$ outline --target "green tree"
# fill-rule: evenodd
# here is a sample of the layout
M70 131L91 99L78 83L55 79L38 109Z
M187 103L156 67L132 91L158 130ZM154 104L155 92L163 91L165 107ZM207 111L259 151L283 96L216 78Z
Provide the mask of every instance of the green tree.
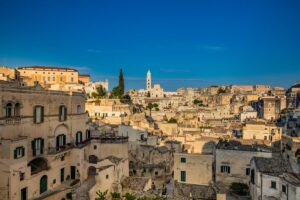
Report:
M124 95L125 88L124 79L123 75L122 68L120 69L119 78L119 85L118 85L120 92L120 96Z
M97 191L96 193L97 197L96 196L95 200L105 200L108 192L108 190L104 191L106 192Z
M195 99L193 102L193 104L198 105L202 105L203 103L203 101L201 100Z
M117 86L113 88L111 92L111 96L117 98L115 97L120 98L121 98L122 95L121 94L120 88Z
M177 119L173 118L170 118L168 121L168 123L177 123Z
M218 90L218 94L225 93L226 93L226 90L222 88L219 88Z
M150 110L150 117L152 113L152 109L154 108L154 106L151 102L149 103L148 104L146 108Z
M125 94L127 95L122 96L122 102L125 103L130 103L131 102L131 98L129 94Z
M100 84L97 88L96 86L96 92L94 92L92 93L92 97L97 98L106 96L106 92L105 88L101 85Z

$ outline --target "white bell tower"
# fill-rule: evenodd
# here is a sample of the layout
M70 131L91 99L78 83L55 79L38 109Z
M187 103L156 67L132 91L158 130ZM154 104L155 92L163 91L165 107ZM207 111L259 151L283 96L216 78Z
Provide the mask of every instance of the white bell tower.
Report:
M149 69L147 73L146 84L146 90L149 91L150 91L152 86L151 85L151 73Z

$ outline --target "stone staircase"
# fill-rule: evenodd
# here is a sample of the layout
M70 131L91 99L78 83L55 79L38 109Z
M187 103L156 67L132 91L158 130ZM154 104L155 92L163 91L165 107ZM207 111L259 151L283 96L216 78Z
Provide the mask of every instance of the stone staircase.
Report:
M96 184L95 176L94 175L90 175L75 191L75 198L73 199L80 200L89 200L89 192L92 187Z

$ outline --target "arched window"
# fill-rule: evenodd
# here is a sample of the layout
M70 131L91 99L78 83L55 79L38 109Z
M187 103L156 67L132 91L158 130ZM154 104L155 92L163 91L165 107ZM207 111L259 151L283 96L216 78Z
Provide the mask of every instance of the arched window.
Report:
M12 105L11 103L7 103L6 106L6 116L7 118L12 117L13 114L12 111L13 110Z
M14 109L14 116L19 117L20 115L20 110L21 108L20 103L16 103Z

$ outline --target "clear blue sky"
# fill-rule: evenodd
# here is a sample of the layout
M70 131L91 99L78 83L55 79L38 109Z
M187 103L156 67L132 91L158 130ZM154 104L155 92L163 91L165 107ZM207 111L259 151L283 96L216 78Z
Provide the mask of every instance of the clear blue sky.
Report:
M200 87L217 84L269 84L287 87L300 78L300 0L202 0L188 1L140 0L132 1L128 0L86 1L43 1L39 0L31 1L0 0L0 64L14 67L30 65L71 66L78 68L82 73L90 73L94 80L108 79L111 87L116 84L119 68L123 67L126 83L126 88L145 88L144 78L149 67L152 72L154 82L161 83L164 88L171 90L180 87Z

